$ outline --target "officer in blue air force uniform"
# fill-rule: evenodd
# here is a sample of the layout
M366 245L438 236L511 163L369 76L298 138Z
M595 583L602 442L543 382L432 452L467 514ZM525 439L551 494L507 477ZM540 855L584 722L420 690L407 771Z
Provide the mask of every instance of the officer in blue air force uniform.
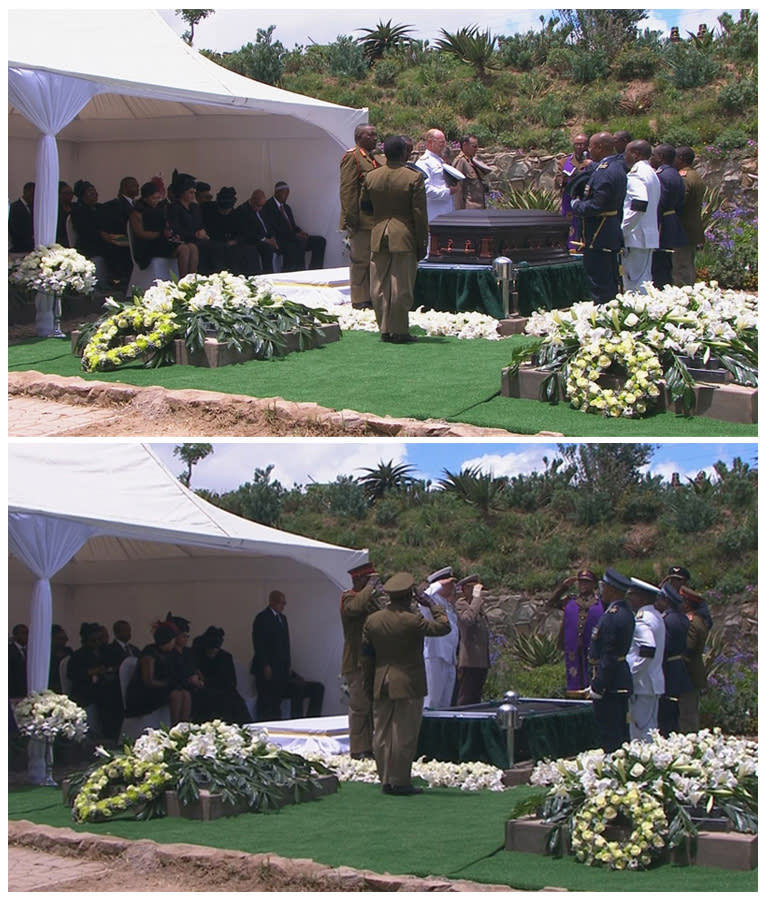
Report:
M581 197L572 201L572 214L583 218L583 231L584 237L583 260L585 272L590 283L592 299L598 304L614 299L619 290L618 254L623 244L621 222L627 179L624 164L615 153L613 136L605 131L592 136L589 143L589 151L593 164L586 186Z
M589 662L594 670L589 692L600 734L602 748L607 752L612 752L629 740L628 717L628 702L633 690L632 676L626 658L632 642L636 617L624 596L631 586L631 580L609 567L605 572L600 585L601 597L606 609L593 631L589 651Z

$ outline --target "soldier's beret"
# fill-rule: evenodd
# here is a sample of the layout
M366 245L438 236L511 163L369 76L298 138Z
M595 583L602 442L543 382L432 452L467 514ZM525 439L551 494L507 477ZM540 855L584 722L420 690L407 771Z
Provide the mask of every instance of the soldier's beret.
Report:
M631 588L640 591L657 595L660 591L658 586L649 583L638 578L632 577L631 580Z
M678 592L682 599L697 607L704 603L704 597L686 586L682 586Z
M621 574L612 568L608 568L604 573L602 580L604 583L623 592L625 592L632 587L631 581L625 576Z
M664 596L674 607L678 607L681 603L682 599L678 591L667 581L660 589L660 594Z
M391 576L381 588L391 596L404 595L410 593L415 583L413 576L407 572L398 572Z
M349 570L348 572L351 577L355 577L368 576L377 572L372 562L367 562L367 563L357 566Z
M453 578L453 571L451 567L444 567L444 568L437 570L426 578L428 583L432 583L441 580Z
M458 580L456 584L457 588L460 588L468 584L473 584L479 582L479 574L472 574L466 576L460 580Z
M680 566L671 566L668 571L668 576L681 577L686 580L690 580L691 575L687 568Z

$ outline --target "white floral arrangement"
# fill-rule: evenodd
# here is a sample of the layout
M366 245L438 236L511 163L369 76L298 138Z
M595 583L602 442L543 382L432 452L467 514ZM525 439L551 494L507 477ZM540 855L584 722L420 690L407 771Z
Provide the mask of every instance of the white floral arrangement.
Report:
M672 849L697 832L688 810L696 807L708 812L716 807L729 818L738 832L757 833L757 743L746 739L726 736L717 728L684 735L675 733L666 739L654 731L651 741L632 740L608 756L600 749L587 751L573 758L538 763L531 774L530 783L548 791L541 805L542 816L554 826L552 849L558 848L558 830L569 828L573 853L584 863L620 870L645 868L665 850ZM618 820L628 827L629 837L620 842L607 836Z
M318 327L337 318L333 315L289 300L276 292L268 282L258 277L237 276L224 271L208 276L190 274L177 281L160 281L128 301L118 301L111 297L104 302L105 316L81 331L82 368L88 372L111 369L145 356L149 367L172 362L172 342L182 337L190 351L201 350L209 334L238 351L246 347L253 348L257 357L268 358L280 353L285 344L284 333L298 332L300 348L309 347Z
M55 693L49 689L37 692L32 692L19 701L14 707L14 716L19 730L22 734L41 741L52 742L59 736L71 740L81 740L86 736L88 728L86 712L65 695Z
M431 760L425 761L423 755L412 764L412 776L423 780L431 787L454 787L464 791L489 790L501 792L507 789L502 782L503 771L491 765L482 762L454 763ZM347 754L337 754L317 753L316 756L335 772L340 781L349 782L378 783L379 779L375 761L371 759L353 759Z
M95 288L97 283L95 263L74 250L55 243L49 246L41 246L19 259L9 260L9 280L16 284L22 285L29 290L59 296L67 292L82 294L90 294Z
M495 341L501 339L498 330L498 320L490 316L476 312L468 312L452 313L430 310L420 307L409 313L409 325L420 327L430 336L452 336L462 339L473 339L478 338ZM378 328L374 311L367 309L356 309L346 305L335 306L333 312L337 319L342 330L378 332Z
M616 299L600 305L591 301L579 302L566 310L536 311L529 318L525 332L536 339L516 353L510 365L513 371L528 361L550 373L543 386L544 399L551 402L566 398L576 408L609 416L638 416L646 412L649 400L659 396L663 379L674 400L681 400L686 411L695 405L694 384L687 359L698 359L703 367L716 358L738 385L757 386L757 297L743 292L722 289L714 282L659 290L647 283L645 294L630 292L619 294ZM620 390L601 395L600 377L612 364L625 373L626 387ZM646 383L656 388L649 392Z
M133 756L142 761L159 763L175 757L182 761L190 762L195 759L207 759L221 762L230 761L241 762L251 757L266 754L279 748L269 742L269 734L265 729L252 726L242 727L217 720L200 724L182 722L168 729L148 729L133 743Z

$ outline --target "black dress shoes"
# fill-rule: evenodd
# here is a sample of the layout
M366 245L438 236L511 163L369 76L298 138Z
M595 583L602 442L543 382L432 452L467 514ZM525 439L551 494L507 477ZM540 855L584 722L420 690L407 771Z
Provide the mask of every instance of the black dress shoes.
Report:
M383 792L390 795L403 796L407 796L421 794L424 792L423 788L412 786L414 785L391 785L385 784L382 788Z
M418 341L417 340L416 337L409 334L391 334L389 341L396 344L404 344Z
M350 758L357 760L373 760L374 756L371 750L358 753L350 754Z
M352 307L357 310L373 309L372 301L366 301L364 302L352 303Z
M392 336L388 333L381 333L380 337L382 342L386 342L388 343L392 341Z

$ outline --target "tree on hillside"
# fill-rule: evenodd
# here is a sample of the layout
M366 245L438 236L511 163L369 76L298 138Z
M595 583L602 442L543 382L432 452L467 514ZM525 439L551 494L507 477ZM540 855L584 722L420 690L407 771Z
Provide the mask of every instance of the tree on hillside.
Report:
M500 506L501 500L501 494L507 483L506 477L495 477L489 473L482 472L479 466L464 468L458 473L453 473L447 469L443 469L445 477L439 480L438 484L443 491L454 493L460 499L478 508L483 517L488 519L492 510Z
M194 37L194 30L196 25L210 15L215 13L215 9L190 10L176 9L175 14L180 16L189 26L188 30L182 34L182 39L192 47Z
M405 25L392 25L391 19L384 23L380 20L374 29L360 28L355 30L363 33L363 36L356 39L362 47L367 58L372 63L381 58L386 52L407 46L411 41L410 34L413 26Z
M187 466L187 470L177 477L185 486L189 487L191 481L192 467L199 462L213 453L213 448L211 444L207 443L187 443L174 447L173 454L184 462Z
M391 491L407 488L416 481L412 475L414 470L412 466L404 464L395 464L393 460L386 462L380 461L375 468L358 468L366 475L356 478L366 493L369 505L374 505L376 501Z
M223 494L216 500L210 499L213 503L226 510L252 521L275 527L281 515L283 500L288 492L279 481L270 478L275 465L269 465L266 469L255 468L253 481L244 483L235 490Z
M265 84L277 86L282 79L286 49L280 41L272 41L272 36L276 26L271 24L267 29L257 29L256 41L243 45L239 50L225 53L204 52L205 56L225 68Z
M436 44L438 48L457 57L460 61L468 63L473 67L478 78L484 78L486 72L494 58L496 51L497 36L491 34L489 29L482 33L476 24L468 27L464 27L452 34L441 28L442 38L437 40Z
M590 52L604 54L608 61L613 60L625 45L637 39L639 23L648 18L648 11L640 9L558 9L557 12L564 24L571 28L571 40L579 47Z
M575 485L580 488L596 495L603 495L607 498L617 500L625 490L637 485L643 480L643 468L650 462L652 454L656 446L638 443L583 443L578 445L558 444L558 450L565 460L576 466Z

